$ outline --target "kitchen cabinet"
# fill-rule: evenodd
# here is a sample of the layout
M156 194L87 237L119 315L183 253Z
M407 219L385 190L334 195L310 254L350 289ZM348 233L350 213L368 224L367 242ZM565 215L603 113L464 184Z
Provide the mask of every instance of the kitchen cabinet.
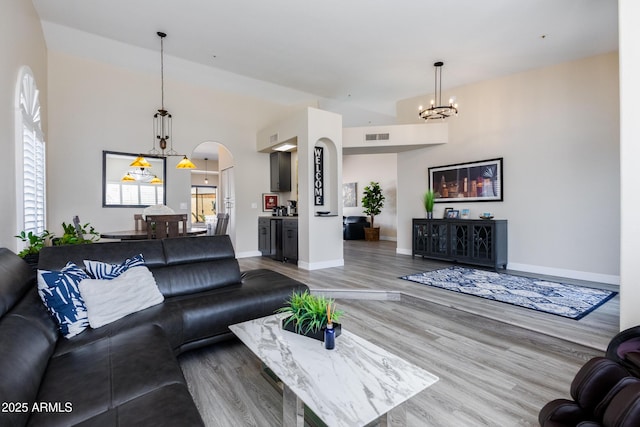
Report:
M286 192L291 191L291 152L274 152L270 154L270 191L275 192Z
M279 261L297 263L298 257L298 222L297 217L275 216L269 217L260 217L258 220L258 237L259 249L263 257L267 256Z
M258 224L259 242L259 250L263 256L268 256L272 255L271 240L271 218L267 217L259 218Z
M288 261L297 262L298 256L298 221L290 219L283 219L282 231L283 235L282 234L283 253L284 261Z

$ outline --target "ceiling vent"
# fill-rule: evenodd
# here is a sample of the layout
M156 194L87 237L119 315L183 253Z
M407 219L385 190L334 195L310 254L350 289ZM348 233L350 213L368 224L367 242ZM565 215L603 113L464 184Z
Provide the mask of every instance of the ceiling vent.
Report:
M365 134L365 140L368 141L388 141L389 139L389 133L378 133L376 134Z

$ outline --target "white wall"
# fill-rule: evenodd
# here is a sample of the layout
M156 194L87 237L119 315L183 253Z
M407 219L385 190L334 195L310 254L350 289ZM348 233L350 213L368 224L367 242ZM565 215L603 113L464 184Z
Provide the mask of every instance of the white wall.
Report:
M45 141L47 138L47 55L45 43L39 19L31 2L22 0L3 0L0 16L0 50L0 119L0 150L3 154L0 160L0 201L2 199L0 229L0 247L8 247L16 252L19 241L14 237L22 228L22 220L18 218L16 203L16 145L15 122L18 111L16 107L16 92L19 70L25 65L31 69L40 92L39 96Z
M449 144L398 154L398 251L408 253L411 247L411 218L425 215L420 196L427 188L427 167L500 157L504 157L504 202L478 203L457 203L456 207L469 207L473 217L486 210L509 221L509 268L615 283L619 277L620 240L618 54L611 53L456 88L443 96L456 95L459 106L459 116L449 119ZM417 122L417 105L427 105L429 95L398 101L398 118L401 123ZM439 217L445 204L437 204L434 214Z
M159 106L159 76L136 72L54 51L49 51L49 105L51 111L49 133L49 222L51 231L61 232L60 223L69 222L76 213L84 221L90 222L99 231L130 229L133 225L133 215L139 209L101 208L101 151L146 152L152 147L152 115ZM236 253L257 252L257 219L260 203L261 193L269 191L269 165L263 154L255 152L256 131L267 124L290 112L288 108L261 100L217 91L165 79L165 106L173 115L173 131L174 149L189 156L194 148L204 141L217 141L229 149L233 157L236 191L235 218L238 225L235 240ZM189 206L191 178L189 171L174 169L180 158L169 158L167 165L167 204L178 211L182 202ZM171 61L165 61L165 69L171 66Z
M282 120L262 129L259 133L255 148L263 151L284 141L297 139L298 173L298 267L310 270L343 265L342 212L342 117L334 113L307 107ZM324 168L325 200L324 206L314 206L313 192L314 154L313 148L317 145L324 147ZM317 211L331 211L331 216L315 216ZM272 141L270 137L278 134L278 141Z
M638 167L640 156L640 121L637 116L637 104L640 97L640 53L637 46L640 39L640 29L637 24L640 13L640 3L635 0L619 0L620 56L620 85L621 131L620 169L622 186L621 191L621 287L620 328L625 329L640 324L640 312L637 305L640 300L640 270L638 266L638 254L640 254L640 221L638 221L638 209L640 205L640 193L638 189Z
M343 155L343 183L355 182L357 186L357 194L356 207L343 207L343 216L365 216L361 202L365 186L369 185L371 181L379 182L385 197L385 202L381 214L375 217L375 227L380 226L380 238L384 240L396 240L397 234L397 154L393 153L384 154L348 155Z

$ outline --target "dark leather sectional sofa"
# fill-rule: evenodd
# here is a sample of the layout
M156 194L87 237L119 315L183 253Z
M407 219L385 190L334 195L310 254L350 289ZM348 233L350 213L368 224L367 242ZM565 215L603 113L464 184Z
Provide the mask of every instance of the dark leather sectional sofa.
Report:
M24 261L7 249L0 248L0 405L0 426L196 426L204 424L190 395L176 356L182 352L208 345L233 336L227 327L231 324L271 314L296 290L307 289L306 285L273 271L259 269L241 273L228 235L54 247L43 249L40 254L39 269L61 270L69 260L82 267L84 258L117 264L141 252L165 299L163 303L138 312L96 329L89 329L70 339L63 338L39 297L33 272Z

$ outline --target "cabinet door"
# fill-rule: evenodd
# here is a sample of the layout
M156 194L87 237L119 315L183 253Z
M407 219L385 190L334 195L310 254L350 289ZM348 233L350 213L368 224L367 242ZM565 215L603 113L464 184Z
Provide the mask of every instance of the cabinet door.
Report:
M271 234L270 219L264 219L260 218L259 221L258 234L259 232L259 249L263 256L267 256L272 255L271 250Z
M495 247L495 228L493 223L489 223L485 224L472 225L472 256L475 261L491 263L494 261Z
M426 255L428 246L428 223L423 220L413 220L413 254Z
M270 181L271 191L276 192L280 192L291 191L291 152L275 152L270 154Z
M452 258L457 261L464 261L465 259L470 257L470 238L469 225L464 222L450 222L450 254Z
M286 260L292 260L296 261L298 258L298 226L297 221L293 220L283 220L283 255Z
M428 242L427 251L429 255L441 257L447 256L448 252L447 243L448 229L448 224L442 221L430 221L428 224Z

